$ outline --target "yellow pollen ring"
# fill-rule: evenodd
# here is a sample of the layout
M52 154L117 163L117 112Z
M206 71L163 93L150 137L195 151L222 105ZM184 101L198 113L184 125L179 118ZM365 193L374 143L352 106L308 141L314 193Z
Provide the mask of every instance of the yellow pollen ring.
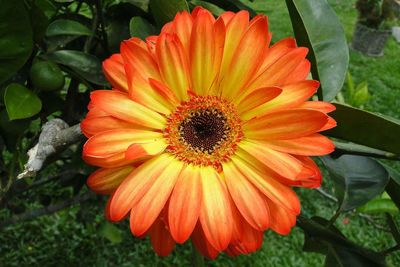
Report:
M212 166L218 170L221 170L221 163L228 161L235 152L238 144L243 137L242 124L239 116L234 105L226 100L216 96L194 96L189 100L181 103L167 119L167 124L163 133L169 145L167 151L179 159L189 164L204 166Z

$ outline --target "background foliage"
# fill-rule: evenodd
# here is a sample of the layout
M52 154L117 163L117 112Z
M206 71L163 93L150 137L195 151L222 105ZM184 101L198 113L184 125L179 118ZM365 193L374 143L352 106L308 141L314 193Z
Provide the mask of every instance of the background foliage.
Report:
M322 85L317 97L329 101L336 101L337 111L333 114L339 126L328 134L334 138L337 148L333 154L318 161L324 172L324 183L320 190L297 189L302 205L302 214L290 236L280 236L268 230L262 249L252 255L233 258L222 255L215 261L205 263L212 266L358 266L400 266L400 234L396 227L399 223L400 191L399 159L400 149L400 93L398 67L400 63L400 46L391 39L386 46L384 58L368 58L347 48L357 16L354 1L336 0L286 0L263 1L177 0L170 1L160 0L80 0L0 0L0 149L2 153L0 157L0 266L54 266L167 266L190 265L192 260L190 244L179 246L172 255L166 258L158 258L151 250L149 242L132 238L126 221L119 224L108 224L103 217L104 199L89 192L85 184L87 175L93 170L82 162L80 155L82 143L77 143L47 161L45 168L35 177L16 180L27 159L26 153L38 140L42 124L54 118L61 118L71 125L79 123L85 113L90 91L109 87L101 71L101 61L118 51L120 42L132 36L144 37L158 32L162 24L172 19L177 11L188 10L199 4L218 15L225 10L248 9L253 16L258 13L268 14L274 42L285 37L296 35L299 44L310 48L309 58L313 64L313 77L322 81Z

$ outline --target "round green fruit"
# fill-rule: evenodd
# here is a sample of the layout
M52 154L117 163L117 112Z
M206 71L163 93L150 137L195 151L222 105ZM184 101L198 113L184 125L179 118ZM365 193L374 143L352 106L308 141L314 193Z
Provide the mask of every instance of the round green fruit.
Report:
M54 63L50 61L34 61L30 71L30 78L34 87L38 90L43 91L54 91L62 89L64 85L65 80L62 72L58 66Z

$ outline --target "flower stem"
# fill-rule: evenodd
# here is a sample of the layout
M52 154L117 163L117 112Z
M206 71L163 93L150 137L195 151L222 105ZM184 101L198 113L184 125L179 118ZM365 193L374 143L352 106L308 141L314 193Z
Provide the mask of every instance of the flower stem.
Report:
M204 258L197 250L193 244L192 242L192 266L197 267L205 267Z

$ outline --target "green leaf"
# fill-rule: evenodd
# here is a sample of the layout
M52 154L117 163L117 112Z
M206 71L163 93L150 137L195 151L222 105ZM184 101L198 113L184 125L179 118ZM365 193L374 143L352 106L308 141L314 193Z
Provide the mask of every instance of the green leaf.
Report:
M333 141L333 142L335 146L335 153L340 155L343 154L349 154L365 156L370 156L378 158L391 159L400 159L398 155L385 151L353 143L346 143L338 141Z
M386 214L387 220L389 226L393 237L396 241L397 244L400 244L400 233L396 223L392 215L388 214Z
M352 104L355 106L360 106L368 102L371 96L368 89L368 85L367 82L361 82L357 87L353 96L352 97Z
M50 0L35 0L34 3L36 5L40 8L48 19L51 19L56 13L58 9L54 3Z
M17 0L13 1L7 0L0 0L0 76L0 84L7 80L17 72L25 63L28 59L32 51L33 46L32 35L32 30L29 15L25 7L23 0Z
M12 83L7 87L5 92L4 99L8 116L11 120L28 118L33 116L37 114L41 110L42 106L41 100L37 96L36 94L25 87L21 85L16 83Z
M328 228L329 222L323 218L317 217L312 218L312 220L300 216L296 224L304 230L305 240L303 250L309 252L315 252L327 255L325 263L325 266L337 266L346 267L363 266L367 267L369 266L374 267L385 266L385 260L384 255L359 246L348 240L337 228L331 225Z
M111 242L115 244L116 243L120 243L122 240L122 233L120 229L114 225L108 222L106 222L100 227L99 232L99 234L110 241Z
M226 11L216 5L213 4L205 1L195 0L191 0L189 3L189 4L192 10L193 9L197 6L200 6L210 11L213 15L218 16L219 16Z
M189 12L188 3L184 0L150 0L149 5L149 7L154 19L159 26L163 26L166 23L172 20L178 12L187 11Z
M400 144L399 140L400 132L400 122L387 116L377 114L359 109L339 103L334 103L336 110L330 114L337 121L337 126L329 131L325 132L327 135L371 147L394 153L395 154L400 154Z
M101 62L98 58L94 56L80 51L70 50L59 50L42 56L47 59L70 68L85 79L95 84L102 85L107 85L107 82L102 71L102 67Z
M392 214L396 214L400 211L399 210L391 199L378 198L370 201L364 205L358 208L357 209L358 212L372 214L378 214L387 212L388 213Z
M92 35L92 34L91 30L84 25L78 22L73 20L63 19L59 19L54 21L48 26L48 27L46 31L46 36L50 37L54 36L65 35L83 35L88 36Z
M31 24L33 32L33 38L35 42L40 44L43 42L43 38L45 34L45 32L49 24L49 20L42 9L35 4L35 2L33 2L31 7L30 14Z
M205 1L210 2L216 5L225 10L227 10L237 12L241 10L247 10L249 13L251 17L253 17L257 15L256 11L255 11L250 7L239 0L207 0Z
M335 97L342 87L347 71L349 59L349 53L344 31L338 18L326 0L286 0L286 1L297 42L300 46L307 46L310 50L307 58L311 61L311 70L313 77L321 82L321 86L318 94L326 101L331 101Z
M136 16L131 19L129 24L130 32L131 37L137 37L142 39L143 41L147 37L156 33L154 28L148 21L141 17L137 16Z
M389 177L388 173L384 167L376 161L367 157L350 155L343 155L336 159L329 156L320 157L322 161L327 168L335 185L335 191L340 203L340 211L348 211L363 205L374 198L379 195L384 191L385 187L389 181Z

